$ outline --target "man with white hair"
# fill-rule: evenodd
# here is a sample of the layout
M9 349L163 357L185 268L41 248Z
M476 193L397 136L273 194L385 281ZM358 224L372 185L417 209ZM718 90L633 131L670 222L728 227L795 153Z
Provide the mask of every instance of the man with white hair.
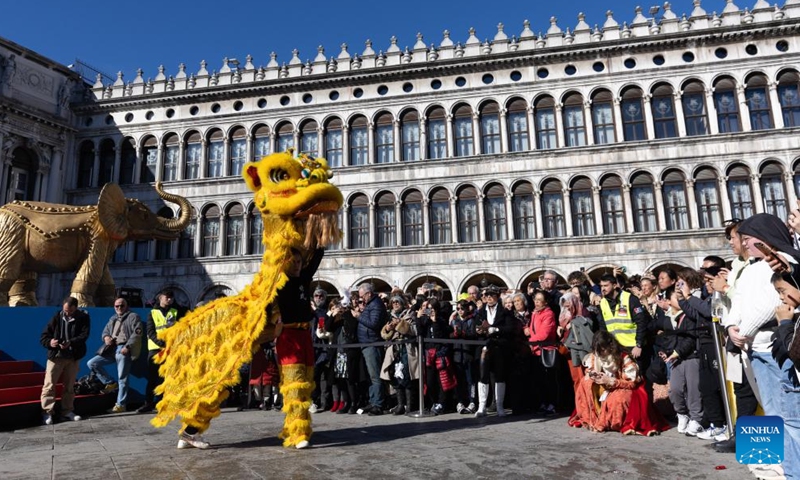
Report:
M374 286L370 283L364 283L359 288L359 303L363 303L364 308L358 316L358 327L357 332L359 343L383 342L380 332L388 320L389 316L384 304L374 290ZM370 378L369 397L370 405L364 410L370 415L382 415L384 401L383 386L380 376L380 371L384 355L382 346L364 346L362 352Z

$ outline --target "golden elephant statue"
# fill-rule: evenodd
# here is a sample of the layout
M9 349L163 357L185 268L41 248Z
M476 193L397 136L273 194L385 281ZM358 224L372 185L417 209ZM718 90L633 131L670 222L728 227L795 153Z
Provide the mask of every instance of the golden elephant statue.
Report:
M36 294L37 274L77 271L70 295L77 298L81 306L112 306L115 295L115 287L107 264L119 246L128 240L175 240L191 221L192 208L188 200L177 195L165 193L158 182L154 188L162 199L180 206L181 214L177 219L159 217L140 201L126 198L118 184L108 183L101 190L97 206L75 206L37 202L15 201L0 207L0 306L37 306Z

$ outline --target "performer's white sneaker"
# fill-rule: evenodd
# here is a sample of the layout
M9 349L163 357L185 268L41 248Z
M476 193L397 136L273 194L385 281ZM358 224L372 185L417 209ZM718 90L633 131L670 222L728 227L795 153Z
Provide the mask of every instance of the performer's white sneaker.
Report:
M305 440L298 442L296 445L296 449L304 449L309 447L310 445L310 443L306 440Z
M210 447L209 443L203 440L202 436L199 433L192 435L182 432L179 436L179 440L177 446L178 449L184 449L192 447L200 449L206 449Z

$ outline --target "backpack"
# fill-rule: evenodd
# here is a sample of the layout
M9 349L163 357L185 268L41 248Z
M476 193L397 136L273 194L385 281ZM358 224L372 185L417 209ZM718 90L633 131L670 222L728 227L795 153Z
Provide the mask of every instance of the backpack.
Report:
M95 395L103 392L105 385L93 374L88 374L77 380L74 387L74 391L76 395Z

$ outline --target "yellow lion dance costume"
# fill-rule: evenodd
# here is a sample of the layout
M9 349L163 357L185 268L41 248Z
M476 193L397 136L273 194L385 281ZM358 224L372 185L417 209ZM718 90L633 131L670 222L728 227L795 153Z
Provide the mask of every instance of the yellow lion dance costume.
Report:
M247 185L255 194L255 204L262 214L264 252L260 270L239 295L217 299L187 314L181 321L159 333L166 345L157 361L161 363L159 371L165 382L155 390L163 397L157 406L157 414L151 422L155 427L164 427L178 416L182 419L181 433L189 426L201 433L207 429L211 420L220 414L220 405L228 396L227 387L240 384L239 367L251 361L254 350L280 333L279 309L271 307L269 316L266 311L288 279L285 270L292 260L293 250L307 253L339 241L338 216L343 200L341 192L327 180L333 176L325 160L301 155L295 158L291 149L287 152L273 154L245 165L242 174ZM281 365L281 392L284 397L285 424L280 436L286 447L307 443L312 432L308 412L310 391L314 388L313 366L297 365Z

